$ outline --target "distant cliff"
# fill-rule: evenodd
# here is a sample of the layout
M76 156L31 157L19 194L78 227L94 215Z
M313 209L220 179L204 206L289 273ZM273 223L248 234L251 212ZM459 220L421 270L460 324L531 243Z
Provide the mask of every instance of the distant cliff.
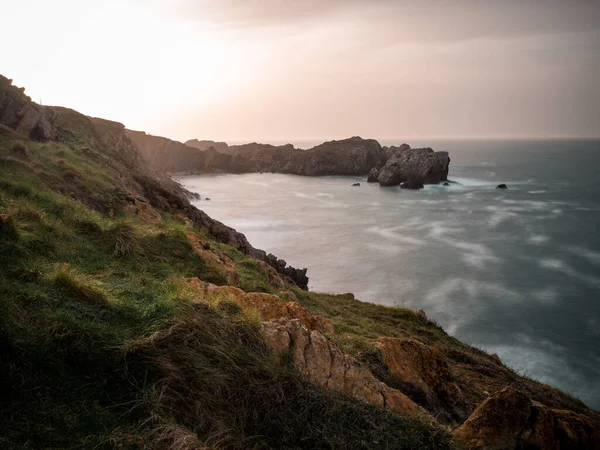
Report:
M296 149L292 144L278 146L267 144L253 143L230 146L223 142L190 140L184 144L159 137L150 136L143 133L128 131L130 137L152 166L171 172L203 173L218 172L236 173L269 172L311 176L334 175L367 175L371 172L370 181L378 181L384 186L399 184L405 181L416 180L426 184L438 183L447 178L449 162L448 154L444 152L434 152L430 149L411 149L407 144L397 147L382 147L376 140L354 137L343 140L329 141L307 150Z

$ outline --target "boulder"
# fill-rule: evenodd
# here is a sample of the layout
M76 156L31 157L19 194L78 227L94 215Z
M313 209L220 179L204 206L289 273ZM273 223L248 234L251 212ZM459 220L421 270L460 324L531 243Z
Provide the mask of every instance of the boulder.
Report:
M467 444L469 449L493 450L508 449L558 449L562 450L579 449L600 450L600 433L588 417L569 411L550 409L540 403L531 401L525 394L511 387L507 387L488 397L471 415L464 423L453 431L455 437Z
M450 186L450 183L449 182L445 182L444 181L443 186Z
M496 189L507 189L507 185L505 184L500 184L496 186Z
M421 149L408 149L397 153L390 158L381 169L377 177L378 182L383 186L391 186L398 185L404 182L409 181L419 182L423 184L437 184L447 179L449 167L450 159L447 152L435 152L430 148L423 148Z
M361 186L360 185L360 183L354 183L350 186L355 187Z
M441 351L436 347L430 347L408 338L399 338L381 337L376 343L384 363L393 378L399 380L407 390L413 392L413 398L433 413L444 416L448 420L456 419L464 420L471 412L459 388L454 381L447 363Z

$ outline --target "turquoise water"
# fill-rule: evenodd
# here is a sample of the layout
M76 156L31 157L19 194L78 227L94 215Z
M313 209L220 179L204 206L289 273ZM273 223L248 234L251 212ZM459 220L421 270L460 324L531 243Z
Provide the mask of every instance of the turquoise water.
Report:
M325 177L313 178L275 174L215 175L178 178L188 188L212 199L195 203L213 217L243 232L254 246L273 253L295 267L307 267L311 289L332 292L352 292L362 300L423 310L459 339L498 354L504 362L520 372L578 396L590 406L600 409L600 176L600 141L433 141L408 143L414 146L425 145L451 152L450 179L460 183L449 187L427 186L423 191L408 191L366 183L365 177ZM501 192L494 187L505 182L510 189ZM361 187L349 186L359 180Z

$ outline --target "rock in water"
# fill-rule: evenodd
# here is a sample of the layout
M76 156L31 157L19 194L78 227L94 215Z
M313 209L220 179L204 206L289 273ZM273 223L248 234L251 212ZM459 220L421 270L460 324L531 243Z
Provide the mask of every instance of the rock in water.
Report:
M410 180L403 182L400 187L403 189L409 189L416 190L424 188L424 186L422 182L418 180Z
M437 184L447 179L449 167L450 159L447 152L435 152L430 148L422 148L420 149L408 149L395 153L386 163L379 172L376 180L383 186L391 186L398 185L407 181L418 181L424 184Z
M360 186L360 183L354 183L350 186L356 187Z
M368 176L367 181L368 183L377 182L380 169L375 167L374 167L368 172Z
M505 184L500 184L495 188L498 189L507 189L507 185Z

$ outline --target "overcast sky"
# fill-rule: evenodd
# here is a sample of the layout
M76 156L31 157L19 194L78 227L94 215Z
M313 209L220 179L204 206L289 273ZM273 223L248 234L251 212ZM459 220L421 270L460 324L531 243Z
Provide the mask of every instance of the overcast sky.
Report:
M0 70L37 101L71 107L86 114L121 121L128 127L181 140L196 138L273 141L347 137L353 135L376 138L497 137L600 136L600 0L523 0L519 1L453 0L410 1L396 0L88 0L18 0L2 5L3 47Z

